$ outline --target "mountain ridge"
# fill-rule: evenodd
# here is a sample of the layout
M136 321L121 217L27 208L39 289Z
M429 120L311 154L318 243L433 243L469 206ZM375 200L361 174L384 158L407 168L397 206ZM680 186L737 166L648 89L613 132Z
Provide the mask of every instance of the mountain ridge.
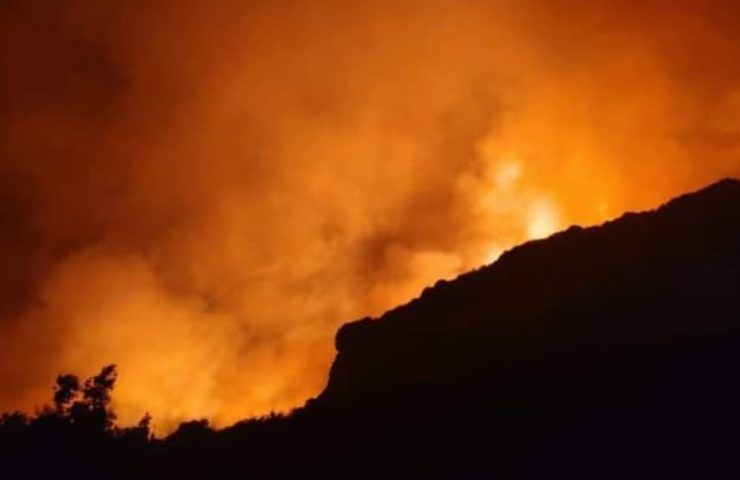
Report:
M445 315L438 313L453 304L457 310L469 303L498 310L495 321L512 330L522 328L546 314L526 305L531 299L518 298L519 302L508 301L513 296L522 296L519 290L528 290L537 297L536 305L553 304L548 296L570 296L573 302L586 299L591 291L584 282L597 281L606 274L620 278L623 283L644 282L657 273L646 273L643 267L638 274L627 270L637 262L650 262L649 257L654 257L650 270L664 273L685 261L683 251L702 248L703 229L710 233L707 223L717 224L709 240L721 245L722 225L733 226L739 215L733 211L723 211L727 205L740 206L740 180L724 179L705 188L678 197L655 209L639 213L626 213L618 218L593 227L571 227L544 239L528 242L504 253L496 262L464 274L451 281L439 281L411 302L393 309L376 319L365 318L342 326L336 336L337 355L324 396L336 390L336 381L344 376L342 363L353 350L369 351L375 348L361 343L401 329L400 322L413 323L415 329L430 331L430 326L443 324ZM575 286L556 288L566 280ZM496 305L489 301L492 296L501 303ZM476 289L481 291L473 295L465 293ZM556 290L552 295L547 295L547 289ZM479 326L483 320L478 318L474 323ZM511 290L505 294L496 293L506 289ZM442 328L451 326L454 322L448 322ZM508 288L512 282L516 288Z
M420 295L403 304L396 306L376 317L366 317L343 324L341 328L345 326L360 322L365 322L369 320L378 320L424 298L425 296L433 294L434 290L464 278L490 269L499 263L509 261L510 257L529 252L529 248L555 239L559 240L575 233L586 233L610 226L616 223L628 221L645 214L656 213L664 209L673 208L685 202L690 201L698 196L734 194L740 196L740 179L726 177L707 186L671 199L657 207L639 211L628 211L623 213L618 217L605 221L599 224L589 226L571 225L546 237L527 241L507 249L493 262L462 273L454 278L438 280L434 284L423 289Z

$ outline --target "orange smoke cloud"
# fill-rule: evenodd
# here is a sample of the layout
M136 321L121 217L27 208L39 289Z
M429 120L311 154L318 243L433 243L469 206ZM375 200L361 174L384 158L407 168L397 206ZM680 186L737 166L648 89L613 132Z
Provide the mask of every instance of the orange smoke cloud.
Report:
M4 267L0 277L0 409L31 408L46 400L56 372L70 371L85 375L115 361L121 373L115 399L122 423L130 423L149 410L163 432L184 418L208 416L221 425L246 416L294 407L322 389L333 353L332 333L342 322L381 311L415 296L424 286L496 258L505 248L574 223L597 223L628 209L648 208L675 194L723 176L740 174L740 9L731 1L697 2L575 1L562 8L548 1L373 1L355 5L329 0L314 2L103 2L68 0L57 2L5 2L0 5L0 261Z

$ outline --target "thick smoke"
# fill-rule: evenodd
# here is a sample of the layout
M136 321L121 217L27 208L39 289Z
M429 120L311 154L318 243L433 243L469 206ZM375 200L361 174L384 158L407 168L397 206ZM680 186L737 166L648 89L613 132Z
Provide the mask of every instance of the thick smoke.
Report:
M597 223L625 210L650 207L670 196L740 170L740 8L733 2L587 0L560 5L550 1L257 2L237 1L8 1L0 2L0 332L0 409L31 408L50 397L49 385L57 372L92 373L105 363L118 363L121 374L116 400L124 424L150 411L164 431L183 418L207 416L222 424L250 415L296 406L322 389L333 353L332 334L340 323L385 309L415 296L423 286L494 259L503 249L573 223Z

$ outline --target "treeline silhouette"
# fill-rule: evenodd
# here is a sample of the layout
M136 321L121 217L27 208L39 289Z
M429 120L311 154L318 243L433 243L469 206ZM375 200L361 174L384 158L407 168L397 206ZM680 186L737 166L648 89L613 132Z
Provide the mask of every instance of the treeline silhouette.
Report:
M156 438L152 429L152 416L147 412L134 427L121 427L116 424L116 415L111 404L113 392L117 378L117 367L112 364L103 367L98 374L82 381L75 374L59 374L53 387L52 401L32 415L19 411L0 414L0 478L184 478L193 476L194 471L179 470L177 458L184 451L191 452L211 443L217 434L207 419L192 420L181 423L175 431L163 438ZM274 413L264 417L245 420L239 424L248 428L276 421L285 417Z
M2 459L0 476L11 474L25 477L43 474L62 477L117 477L124 473L117 464L127 455L146 450L152 437L151 426L151 416L147 413L135 427L121 428L115 425L116 416L111 407L111 397L117 376L116 365L107 365L96 375L82 382L77 376L70 374L59 375L54 386L52 404L44 407L33 416L22 412L5 413L0 418L0 454Z
M165 439L153 438L148 416L135 428L116 428L110 402L116 371L111 365L83 383L71 375L58 376L52 405L32 418L18 413L4 416L0 426L0 478L294 478L301 476L328 478L736 478L740 470L740 181L726 180L672 201L654 212L627 215L598 227L569 229L544 240L531 242L505 253L497 262L426 290L419 298L376 319L365 319L343 326L336 335L337 353L325 391L288 415L248 420L217 431L204 420L187 421Z

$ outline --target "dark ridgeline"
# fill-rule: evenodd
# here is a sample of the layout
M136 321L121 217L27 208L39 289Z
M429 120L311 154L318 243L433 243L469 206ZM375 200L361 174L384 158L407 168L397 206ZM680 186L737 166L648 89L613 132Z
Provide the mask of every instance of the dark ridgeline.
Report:
M187 422L165 440L149 440L146 423L137 430L120 431L108 424L85 430L61 414L50 412L48 421L8 417L0 433L0 478L37 478L41 471L60 478L259 478L308 476L350 478L467 477L533 478L718 477L740 471L740 181L724 180L698 192L681 197L653 212L627 215L599 227L570 229L544 240L531 242L507 252L496 263L425 290L421 297L376 319L366 319L343 326L337 334L337 356L324 393L290 415L247 421L216 432L203 421ZM61 386L75 383L61 377Z

